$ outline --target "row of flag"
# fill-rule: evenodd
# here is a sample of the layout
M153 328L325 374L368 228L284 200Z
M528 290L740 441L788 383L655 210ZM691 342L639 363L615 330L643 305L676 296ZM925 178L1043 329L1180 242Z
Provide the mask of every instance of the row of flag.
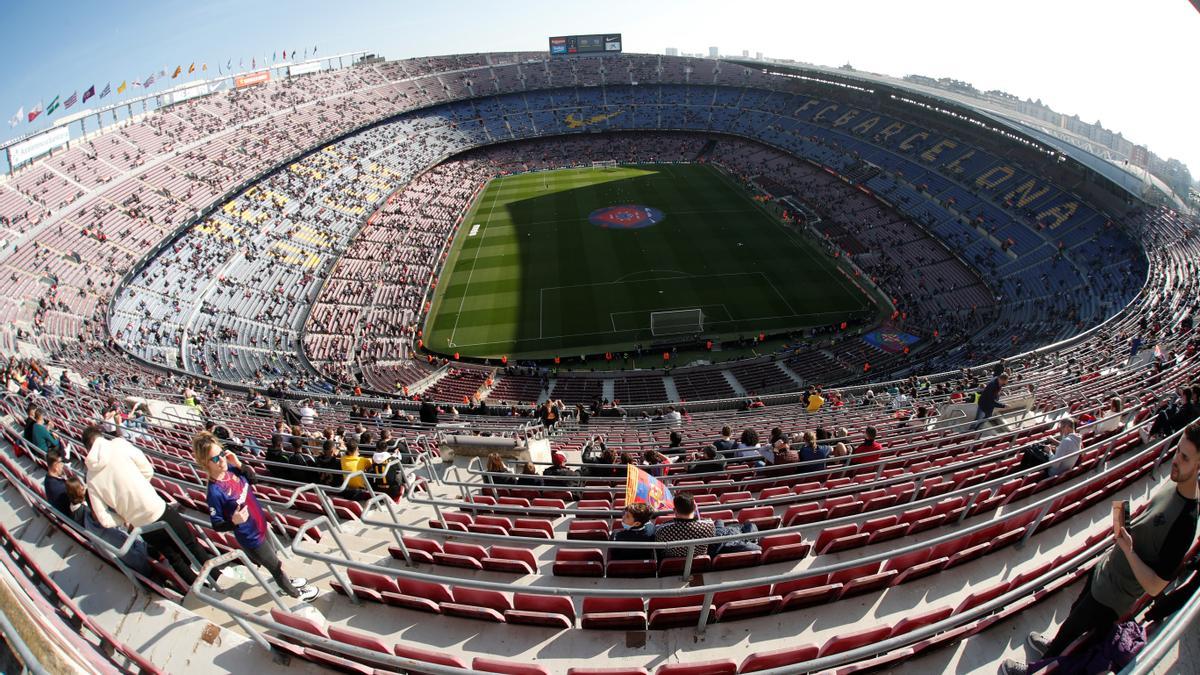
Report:
M26 112L24 105L9 120L10 127L17 127L22 120L31 123L41 115L49 116L55 113L60 107L65 110L79 103L85 103L94 96L101 100L113 92L111 81L97 94L95 84L87 88L80 97L77 90L64 100L60 101L61 96L57 96L45 107L40 101ZM120 95L130 88L149 89L156 81L168 79L168 71L164 68L156 73L152 72L149 76L143 79L124 80L116 87L116 94ZM230 57L222 70L221 64L217 64L218 75L233 74L232 61ZM182 65L178 65L169 75L169 79L175 79L185 72ZM185 71L189 75L195 73L198 65L193 61ZM251 57L251 69L258 68L256 57ZM200 72L208 72L208 64L201 62ZM272 63L277 62L279 51L272 54ZM288 57L288 50L282 50L282 58L286 61ZM244 59L239 59L239 69L245 68ZM317 45L310 50L314 57L317 53ZM306 47L303 58L308 58L310 51ZM293 57L297 54L297 50L291 50ZM264 55L264 66L268 64Z

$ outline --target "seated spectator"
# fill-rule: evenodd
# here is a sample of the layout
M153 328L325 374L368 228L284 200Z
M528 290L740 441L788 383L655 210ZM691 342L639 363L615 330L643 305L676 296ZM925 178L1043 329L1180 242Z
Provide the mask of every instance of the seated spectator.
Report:
M516 485L524 487L540 487L544 484L542 478L538 473L534 463L526 461L522 464L520 473L515 480Z
M772 446L773 456L772 465L776 466L794 463L800 461L799 453L791 446L790 439L785 438L781 438Z
M621 522L621 529L614 530L611 535L612 541L635 542L650 542L655 541L655 526L652 521L654 513L647 503L633 503L625 507ZM632 549L612 548L609 552L609 560L639 560L654 559L656 552L651 549Z
M322 452L314 461L314 467L320 471L316 475L316 482L321 485L335 485L340 484L340 477L332 471L341 471L341 461L336 452L336 442L332 439L325 439L322 444Z
M1113 397L1109 400L1107 408L1102 415L1101 419L1097 423L1093 431L1097 434L1107 434L1118 430L1123 427L1123 405L1120 397Z
M314 482L317 478L313 469L315 465L315 460L305 439L299 438L293 441L291 453L288 458L288 462L295 467L292 471L292 480L304 483Z
M821 394L821 390L820 387L815 387L812 393L809 394L806 410L809 413L815 413L823 406L826 400Z
M66 486L67 476L61 455L58 450L52 449L45 454L46 468L46 475L44 479L43 488L47 501L63 515L70 515L70 504Z
M614 451L606 447L604 443L601 441L590 445L583 450L582 459L584 464L583 471L584 476L610 478L624 476L624 471L617 464L617 457Z
M65 481L64 486L68 501L68 515L87 531L100 537L109 544L119 549L124 547L129 533L118 527L104 528L95 520L87 503L86 485L78 477L72 476ZM139 537L129 550L120 560L134 571L148 578L153 576L147 544Z
M347 449L341 460L341 470L347 472L368 471L371 465L371 460L365 457L361 457L358 443L347 443ZM342 496L350 499L365 500L369 498L365 479L361 476L353 476L348 480L346 489L342 492ZM334 480L333 485L339 485L345 480L345 476L339 476Z
M29 406L23 432L24 439L45 453L52 449L58 451L65 461L71 461L70 453L53 430L53 422L45 419L43 412L39 406Z
M699 519L694 500L690 495L683 493L674 496L675 513L672 520L657 527L654 534L655 542L673 542L709 538L715 536L715 525L711 519ZM684 546L668 547L663 552L663 557L682 557L688 554L689 547ZM706 555L708 548L706 543L690 547L694 551L694 555Z
M664 454L655 450L649 449L642 454L642 462L645 466L646 473L660 479L666 472L667 467L672 461Z
M681 448L683 444L683 437L682 433L674 429L670 434L669 444L667 448L668 452Z
M798 469L803 473L824 471L827 463L823 460L828 459L832 453L832 446L818 443L817 434L812 431L806 431L803 435L803 442L798 453L800 462L805 464Z
M515 484L516 480L512 473L506 465L503 459L498 453L492 452L486 458L486 469L487 474L483 476L484 481L491 484L506 486Z
M682 425L682 414L673 407L668 407L663 417L667 424L672 427L678 427Z
M404 491L405 482L398 461L392 461L394 456L386 452L376 452L372 455L370 474L373 480L373 486L376 492L382 492L397 501Z
M721 437L716 441L713 444L718 451L723 453L735 449L737 446L737 442L732 439L732 429L727 425L722 427L721 433Z
M710 473L721 472L725 470L726 462L720 455L715 445L705 446L701 451L702 455L702 459L693 462L687 469L687 473L691 474Z
M1068 471L1078 462L1079 456L1066 457L1081 449L1081 438L1076 432L1076 425L1074 420L1068 416L1058 421L1058 441L1050 441L1025 449L1022 457L1021 470L1049 463L1045 473L1046 477L1052 478Z
M579 472L566 466L567 459L565 454L556 451L552 453L552 465L543 471L543 482L545 488L559 488L573 491L572 498L578 500L581 495L576 490L580 485Z
M751 428L743 429L738 445L735 450L727 455L733 459L745 461L752 467L760 467L765 466L766 460L770 451L769 447L764 448L760 442L757 431Z
M867 426L864 432L865 440L853 450L850 464L855 465L871 463L879 460L883 450L883 446L877 440L877 429L873 426Z

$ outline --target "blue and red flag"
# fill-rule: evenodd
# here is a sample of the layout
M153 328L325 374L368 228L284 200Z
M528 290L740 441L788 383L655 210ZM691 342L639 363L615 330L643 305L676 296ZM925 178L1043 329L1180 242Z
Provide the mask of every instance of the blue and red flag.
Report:
M674 510L674 503L672 494L667 486L635 465L629 464L627 470L625 504L646 503L655 511Z

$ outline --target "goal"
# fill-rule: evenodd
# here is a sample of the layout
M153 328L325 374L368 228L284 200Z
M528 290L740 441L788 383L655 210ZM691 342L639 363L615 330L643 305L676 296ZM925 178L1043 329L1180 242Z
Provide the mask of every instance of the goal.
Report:
M693 334L703 332L704 315L700 308L690 308L677 310L661 311L651 311L650 316L650 326L652 335L656 337L674 335Z
M591 162L591 168L596 169L613 169L617 168L618 164L616 160L599 160Z

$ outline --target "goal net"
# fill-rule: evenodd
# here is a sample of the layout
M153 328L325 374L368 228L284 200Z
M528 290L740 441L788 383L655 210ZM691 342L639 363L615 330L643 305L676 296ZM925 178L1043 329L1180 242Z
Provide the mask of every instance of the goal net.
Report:
M594 169L612 169L617 168L618 164L616 160L601 160L597 161L592 161L591 166Z
M650 326L652 335L656 337L663 336L699 333L703 331L704 314L700 308L685 309L664 311L651 311L650 316Z

